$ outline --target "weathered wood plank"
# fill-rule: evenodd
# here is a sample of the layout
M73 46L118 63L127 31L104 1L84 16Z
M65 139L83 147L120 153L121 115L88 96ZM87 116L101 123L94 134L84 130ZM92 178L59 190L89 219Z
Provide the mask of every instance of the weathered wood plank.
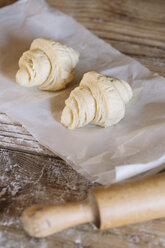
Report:
M101 232L96 229L92 224L81 225L58 233L43 239L36 239L28 237L23 230L19 218L24 208L32 204L44 202L47 203L58 203L68 201L85 199L88 189L92 186L89 182L73 170L73 169L60 159L46 156L42 156L32 155L21 152L8 151L4 149L0 149L0 220L0 247L6 248L11 247L15 247L19 248L26 247L33 247L38 248L47 247L52 248L57 247L68 248L72 247L78 248L82 247L99 248L105 248L112 247L116 248L149 247L163 247L165 244L164 227L165 229L165 219L151 221L144 223L106 230Z
M165 75L164 67L165 63L165 2L162 0L155 1L141 0L137 2L136 0L123 0L115 1L103 0L81 1L73 0L71 3L66 0L57 1L50 0L47 1L60 10L72 16L81 23L98 36L125 54L133 57L138 60L151 70L160 73L161 75Z
M20 244L25 245L21 247L27 247L27 243L31 239L26 236L22 229L19 218L23 209L29 205L39 202L54 203L81 199L85 197L88 189L91 185L89 182L77 173L63 161L58 158L53 158L46 156L40 156L28 154L21 152L8 151L0 148L0 225L0 243L0 247L10 247L10 240L8 235L12 236L12 242L17 242L15 247L20 247ZM52 244L63 243L62 239L58 241L58 239ZM34 245L38 245L36 241ZM33 246L33 240L32 245Z
M5 114L4 113L0 113L0 147L3 147L21 151L23 151L40 154L52 155L55 156L54 154L44 147L37 142L29 132L22 127L19 123L15 122Z
M6 248L15 247L27 247L44 248L49 247L72 248L106 248L111 247L116 248L149 247L147 248L160 247L165 247L165 219L151 221L143 223L120 228L116 228L100 232L94 228L92 224L79 226L56 234L48 238L42 239L34 239L27 236L22 229L19 217L23 209L33 203L45 202L55 203L83 199L86 195L88 190L92 185L84 178L79 175L69 166L59 158L47 155L53 155L48 150L44 148L19 124L13 121L1 112L0 117L0 146L6 149L0 149L0 247ZM165 0L119 0L115 1L101 0L85 0L81 1L75 0L70 1L64 0L47 0L51 5L72 16L101 38L122 52L137 59L153 71L165 75L164 67L165 63ZM0 7L15 1L16 0L0 0Z

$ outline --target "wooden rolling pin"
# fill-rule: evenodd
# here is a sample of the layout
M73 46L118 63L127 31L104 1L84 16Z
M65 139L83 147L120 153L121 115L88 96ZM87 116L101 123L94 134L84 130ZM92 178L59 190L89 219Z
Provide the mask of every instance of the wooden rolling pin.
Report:
M91 189L86 200L79 202L73 202L57 205L35 205L26 209L23 213L21 218L24 228L29 235L36 237L44 237L72 226L84 223L93 222L101 229L110 228L139 222L157 218L165 217L165 172L148 178L134 181L116 184L106 187L101 186Z

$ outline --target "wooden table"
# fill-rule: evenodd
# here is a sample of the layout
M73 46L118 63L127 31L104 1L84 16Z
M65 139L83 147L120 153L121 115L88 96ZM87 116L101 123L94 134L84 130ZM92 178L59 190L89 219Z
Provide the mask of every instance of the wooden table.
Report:
M0 113L0 247L9 248L13 247L18 248L31 247L40 248L53 248L57 247L64 248L105 248L110 247L114 248L143 247L165 247L165 219L151 221L143 223L120 228L116 228L100 232L91 224L82 225L75 228L72 228L43 239L36 239L28 237L23 230L20 221L19 217L23 209L31 204L36 203L45 202L56 203L74 200L79 200L85 198L88 190L92 185L85 178L78 174L62 160L54 155L43 147L19 124L14 122L3 113ZM159 0L87 0L74 0L70 1L66 0L47 1L60 10L72 16L101 38L122 52L135 58L152 70L165 76L165 55L164 51L165 47L165 0ZM0 7L15 2L12 0L0 0Z

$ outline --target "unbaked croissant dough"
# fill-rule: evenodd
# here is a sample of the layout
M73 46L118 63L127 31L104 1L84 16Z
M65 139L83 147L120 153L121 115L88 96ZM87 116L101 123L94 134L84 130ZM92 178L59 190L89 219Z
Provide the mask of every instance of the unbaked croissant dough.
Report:
M30 50L26 51L22 56L19 61L19 65L20 69L18 71L16 75L16 82L21 85L27 87L31 87L36 86L42 90L48 90L55 91L60 89L65 88L66 84L72 81L73 77L73 69L76 65L79 59L79 54L73 49L64 45L60 44L60 43L49 39L43 38L38 38L33 41L30 47Z
M128 83L124 81L108 76L104 76L96 72L92 71L92 72L85 73L80 83L80 86L75 88L71 93L69 97L65 102L66 105L62 112L61 121L62 124L70 129L74 129L85 125L89 123L97 124L103 127L111 126L117 123L124 117L125 113L125 104L129 102L133 95L132 90Z

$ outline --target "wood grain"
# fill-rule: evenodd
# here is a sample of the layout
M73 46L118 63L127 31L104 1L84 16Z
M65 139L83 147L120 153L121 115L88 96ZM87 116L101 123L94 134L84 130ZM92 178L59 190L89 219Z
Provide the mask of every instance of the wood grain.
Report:
M165 1L161 0L153 1L155 0L118 0L114 1L104 0L93 0L89 1L87 0L79 1L75 0L69 1L65 0L57 1L49 0L48 2L58 9L72 16L81 23L98 36L125 54L133 57L153 71L157 72L162 75L165 75L164 64L165 66Z
M55 155L37 142L30 133L23 128L20 124L14 121L10 118L4 113L0 113L0 147L4 147L10 149L18 150L20 151L24 151L32 153L43 154L48 155L55 156Z
M15 247L30 247L52 248L56 247L63 248L106 248L110 247L114 248L165 247L165 219L151 221L135 225L130 225L126 227L112 229L101 232L95 229L92 224L79 226L56 234L50 237L43 239L36 239L28 237L22 229L19 217L23 209L33 203L47 202L52 203L84 199L88 190L92 185L84 178L77 173L63 161L42 146L19 124L12 120L3 113L0 113L0 217L0 247L6 248ZM94 33L125 54L135 58L153 71L165 76L165 0L159 0L96 0L84 1L74 0L70 1L64 0L48 0L47 2L62 11L72 16ZM14 0L0 0L0 7L7 5L14 2Z
M112 247L116 248L149 247L163 247L165 244L164 232L165 224L165 219L151 221L144 223L119 228L115 228L99 232L92 224L80 225L78 227L72 228L43 239L37 239L31 238L23 232L19 217L24 208L32 204L45 202L46 203L57 203L75 200L80 200L86 197L88 189L92 186L89 182L58 158L51 158L47 156L37 155L33 155L21 152L9 151L6 149L0 149L0 190L1 194L0 203L0 233L2 238L0 240L0 247L33 247L37 248L48 247L76 248L80 247L99 248L105 248Z

